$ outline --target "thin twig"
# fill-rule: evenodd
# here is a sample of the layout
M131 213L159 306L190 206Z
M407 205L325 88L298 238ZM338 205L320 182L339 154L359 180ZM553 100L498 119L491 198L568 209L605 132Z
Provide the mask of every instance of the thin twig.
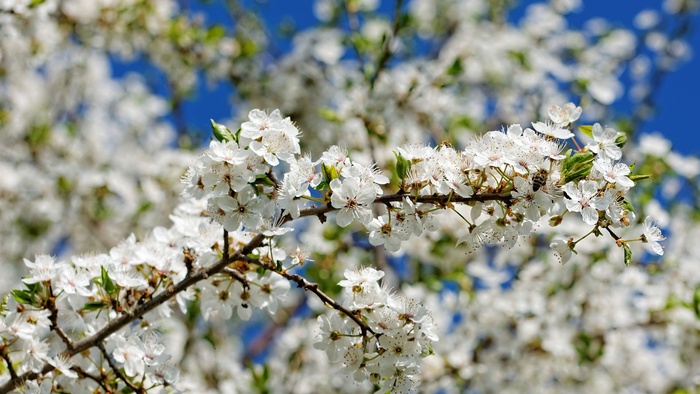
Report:
M260 260L246 256L241 259L252 264L257 264L270 271L276 272L276 273L293 282L297 283L298 287L302 288L313 293L328 306L341 312L346 315L358 324L365 336L367 332L374 334L374 331L354 313L346 308L339 304L332 298L319 289L319 285L317 283L308 281L306 278L296 274L291 274L285 271L278 271L273 264Z
M102 376L99 377L94 375L89 374L79 367L75 366L74 365L71 369L80 375L89 378L94 381L107 393L113 393L114 391L107 386L104 381L104 377Z
M109 365L112 369L118 378L122 380L127 386L135 392L145 394L146 390L141 386L137 386L128 379L119 369L112 360L111 356L106 350L102 342L95 344L103 354Z

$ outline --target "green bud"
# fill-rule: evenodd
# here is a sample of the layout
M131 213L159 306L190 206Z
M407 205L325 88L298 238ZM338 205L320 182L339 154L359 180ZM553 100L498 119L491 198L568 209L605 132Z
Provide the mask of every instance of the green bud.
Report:
M631 262L632 257L632 253L631 249L627 243L623 243L624 255L624 262L626 266L629 266Z
M624 146L627 140L627 137L625 133L619 132L615 142L616 142L616 146L617 145L621 148Z
M215 137L219 142L232 141L236 141L235 135L225 126L214 121L214 120L210 119L212 130Z
M549 224L551 227L555 227L559 225L563 221L563 217L560 215L556 215L558 216L554 216L549 219Z

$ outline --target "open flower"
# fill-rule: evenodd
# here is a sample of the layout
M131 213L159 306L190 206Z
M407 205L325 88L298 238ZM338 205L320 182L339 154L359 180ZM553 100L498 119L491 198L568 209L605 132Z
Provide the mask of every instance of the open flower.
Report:
M550 119L555 123L561 125L568 125L579 119L582 112L582 107L578 106L571 102L565 104L563 108L558 106L559 105L554 105L550 108L549 113Z
M565 201L567 209L572 212L581 212L584 223L592 225L598 221L598 209L605 210L610 202L608 198L598 196L599 188L597 182L593 181L581 180L577 186L572 182L564 185L563 189L569 197Z
M601 156L614 160L619 160L622 155L621 149L617 145L616 141L618 134L617 130L610 128L603 129L600 124L596 123L593 126L592 131L594 142L587 147L593 152Z
M333 207L340 210L336 217L337 224L342 227L346 227L355 219L364 224L368 224L372 219L372 212L369 206L373 203L376 193L373 185L367 184L361 187L357 178L348 178L341 182L339 179L335 179L329 184L333 192L331 199L331 203Z
M643 232L642 239L651 250L655 253L659 255L663 255L664 253L663 247L660 245L658 241L662 241L666 239L659 228L655 223L651 217L647 216L644 222L644 228Z

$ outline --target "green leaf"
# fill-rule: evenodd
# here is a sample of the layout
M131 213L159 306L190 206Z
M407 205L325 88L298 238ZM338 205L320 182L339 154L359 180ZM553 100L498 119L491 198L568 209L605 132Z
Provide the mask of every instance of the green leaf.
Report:
M393 152L397 160L396 167L397 175L399 179L403 180L409 175L412 163L411 161L405 158L400 154L396 152Z
M647 179L651 178L651 175L649 174L640 174L638 175L632 175L628 176L629 179L633 181L644 180L642 179Z
M635 212L633 205L625 198L622 198L620 202L620 206L624 209L630 212Z
M323 180L313 189L320 191L326 190L330 188L329 183L324 180Z
M693 301L693 309L697 318L700 319L700 286L696 287L696 288L694 292Z
M215 43L226 35L226 30L224 26L217 24L208 29L206 32L205 42L210 43Z
M321 118L322 118L327 121L335 123L340 123L343 121L342 120L339 116L336 110L329 108L325 107L319 109L318 112Z
M593 136L592 132L593 126L589 125L581 125L583 126L579 126L579 131L580 131L584 134L592 138Z
M623 243L624 255L624 262L626 266L629 266L631 262L632 257L632 253L631 249L627 243Z
M457 57L447 70L447 75L451 76L455 76L459 75L463 72L463 68L461 60L461 58Z
M12 290L11 293L14 298L18 303L23 304L33 305L34 304L33 295L30 293L26 291L20 290Z
M257 175L255 180L253 183L256 185L262 185L272 187L276 187L276 184L269 178L267 174L260 174L262 175Z
M93 311L105 309L108 307L108 304L104 302L100 301L89 301L83 306L82 310L85 311Z
M595 156L592 152L582 151L583 152L578 152L573 155L562 160L561 168L562 178L563 179L562 184L566 184L572 181L576 181L589 175L592 168Z
M329 184L334 179L338 178L339 174L337 170L334 166L328 166L324 164L322 164L322 171L324 178L325 181Z
M101 267L101 275L100 279L101 285L110 296L117 292L118 290L117 286L113 283L107 272L104 267Z
M217 140L221 142L228 141L235 141L235 137L233 133L225 126L216 122L212 119L210 119L213 134Z
M26 288L27 286L27 290L31 295L39 293L42 289L42 285L41 284L37 282L38 283L33 283L29 284L25 283Z
M7 311L7 302L9 298L9 294L5 294L0 301L0 316L4 316L6 311Z

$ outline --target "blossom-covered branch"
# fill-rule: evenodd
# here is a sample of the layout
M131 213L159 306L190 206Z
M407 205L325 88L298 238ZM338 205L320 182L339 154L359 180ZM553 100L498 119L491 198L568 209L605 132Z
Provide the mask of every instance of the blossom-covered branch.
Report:
M346 150L334 145L316 161L300 155L299 130L278 112L250 111L249 120L234 132L212 120L215 139L183 176L185 201L176 212L172 229L156 228L150 237L138 243L133 236L104 255L75 256L69 264L44 255L25 262L32 272L23 281L27 289L12 291L16 311L4 311L0 325L3 353L10 376L0 388L0 393L34 381L64 389L76 375L74 366L89 375L89 365L107 364L114 372L114 380L98 383L119 386L121 382L135 391L176 384L177 374L162 346L156 328L159 320L170 315L169 301L174 299L184 312L192 300L199 300L204 319L231 318L234 306L240 319L248 320L254 306L274 314L293 281L339 313L318 318L321 331L314 346L327 352L330 361L343 363L345 372L359 382L372 378L384 391L407 392L415 383L421 359L433 353L432 344L438 340L432 316L422 304L394 293L380 283L385 272L367 266L347 270L338 285L345 289L342 304L299 274L289 272L308 260L299 250L289 255L277 245L292 228L285 224L312 215L326 223L326 215L334 211L338 227L361 226L369 233L369 243L395 253L405 241L436 230L436 216L448 210L460 217L468 231L457 242L472 251L489 242L511 247L536 231L540 220L557 226L567 214L578 213L592 231L580 239L551 243L564 263L580 241L602 228L625 227L635 220L633 209L625 197L637 178L626 165L618 162L624 135L596 124L579 128L594 141L587 147L567 150L563 141L575 136L569 129L582 111L571 103L552 107L549 121L533 123L533 129L512 125L505 131L490 131L458 150L451 146L406 145L395 150L396 163L388 177L374 164L363 165L351 159ZM614 239L617 245L625 248L625 262L630 262L628 242L641 241L660 254L661 233L651 223L639 239ZM56 340L63 345L48 351L47 342ZM130 323L140 319L138 328ZM392 187L396 193L385 194Z

